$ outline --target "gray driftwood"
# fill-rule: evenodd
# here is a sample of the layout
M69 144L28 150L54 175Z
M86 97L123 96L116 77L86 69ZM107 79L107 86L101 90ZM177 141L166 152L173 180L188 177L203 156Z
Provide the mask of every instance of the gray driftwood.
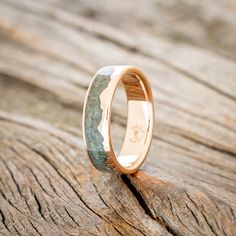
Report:
M183 1L124 1L65 1L1 0L0 5L0 235L209 235L236 235L236 100L235 31L236 27L235 2L229 0ZM149 77L154 93L157 113L154 138L148 158L141 170L132 176L117 176L98 172L89 161L83 145L81 130L81 119L84 97L93 73L102 66L107 64L132 64L140 67ZM115 145L120 145L125 129L125 104L124 97L118 95L114 103L113 120L113 137Z

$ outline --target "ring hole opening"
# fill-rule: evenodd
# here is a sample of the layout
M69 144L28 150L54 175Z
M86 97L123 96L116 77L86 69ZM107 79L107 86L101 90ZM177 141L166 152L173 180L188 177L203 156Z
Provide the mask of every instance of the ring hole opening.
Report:
M122 81L120 81L116 89L114 96L111 112L111 127L110 131L113 149L114 152L117 158L119 156L122 146L123 142L125 138L127 123L127 114L128 110L127 103L127 98L124 86L123 85Z
M126 168L130 168L140 164L139 161L144 159L140 157L146 152L144 147L147 141L148 132L150 128L150 114L152 114L152 106L149 100L144 83L137 75L133 74L129 74L122 77L123 91L121 91L122 87L118 86L115 94L115 98L113 104L116 105L115 100L118 100L118 105L120 109L113 112L114 119L117 119L116 126L117 126L117 122L121 126L114 128L118 131L116 135L115 132L116 132L113 128L112 133L113 137L112 138L115 149L115 153L118 161L122 166ZM121 140L124 140L122 145ZM119 135L122 134L122 137Z

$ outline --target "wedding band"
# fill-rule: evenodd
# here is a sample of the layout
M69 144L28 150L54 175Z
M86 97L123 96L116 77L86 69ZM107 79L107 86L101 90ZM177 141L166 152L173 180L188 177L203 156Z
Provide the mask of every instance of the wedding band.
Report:
M86 148L89 156L93 164L98 170L103 171L115 172L129 174L136 172L145 160L151 143L153 130L154 114L153 100L151 88L145 76L138 68L131 66L105 66L98 71L91 82L85 100L83 115L83 132ZM126 133L122 147L119 155L115 155L110 134L111 118L111 108L114 95L116 89L119 81L122 81L127 96L128 106L128 113Z

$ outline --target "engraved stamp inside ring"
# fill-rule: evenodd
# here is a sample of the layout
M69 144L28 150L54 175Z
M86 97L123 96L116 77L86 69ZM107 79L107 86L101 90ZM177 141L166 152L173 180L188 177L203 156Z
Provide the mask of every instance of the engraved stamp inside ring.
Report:
M132 127L131 130L133 131L133 135L130 137L130 141L133 142L138 142L143 138L145 134L143 129L141 125L136 125Z

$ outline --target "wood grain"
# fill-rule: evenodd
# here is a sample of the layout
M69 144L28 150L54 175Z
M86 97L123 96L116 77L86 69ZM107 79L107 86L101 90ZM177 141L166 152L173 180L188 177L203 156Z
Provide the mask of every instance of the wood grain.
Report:
M236 235L236 86L235 47L233 39L235 35L235 16L232 12L236 7L233 1L209 0L204 3L181 1L183 9L173 11L178 1L171 1L169 6L163 1L139 1L135 2L119 1L116 8L107 1L82 1L69 4L64 1L51 1L9 0L0 2L0 164L0 234L5 235ZM104 64L125 64L137 65L146 73L153 88L157 112L155 129L152 146L146 162L140 171L130 176L117 176L98 172L91 164L84 150L81 131L81 120L84 97L92 75ZM112 131L114 146L120 146L124 135L126 118L125 97L119 93L114 102ZM174 29L167 27L170 18L179 26ZM209 30L208 21L215 22L216 29ZM223 39L217 36L223 32L227 33ZM212 10L208 20L205 14ZM180 31L183 37L175 38ZM134 8L139 14L131 14ZM182 23L187 19L192 19L189 23ZM162 28L160 21L164 16Z

